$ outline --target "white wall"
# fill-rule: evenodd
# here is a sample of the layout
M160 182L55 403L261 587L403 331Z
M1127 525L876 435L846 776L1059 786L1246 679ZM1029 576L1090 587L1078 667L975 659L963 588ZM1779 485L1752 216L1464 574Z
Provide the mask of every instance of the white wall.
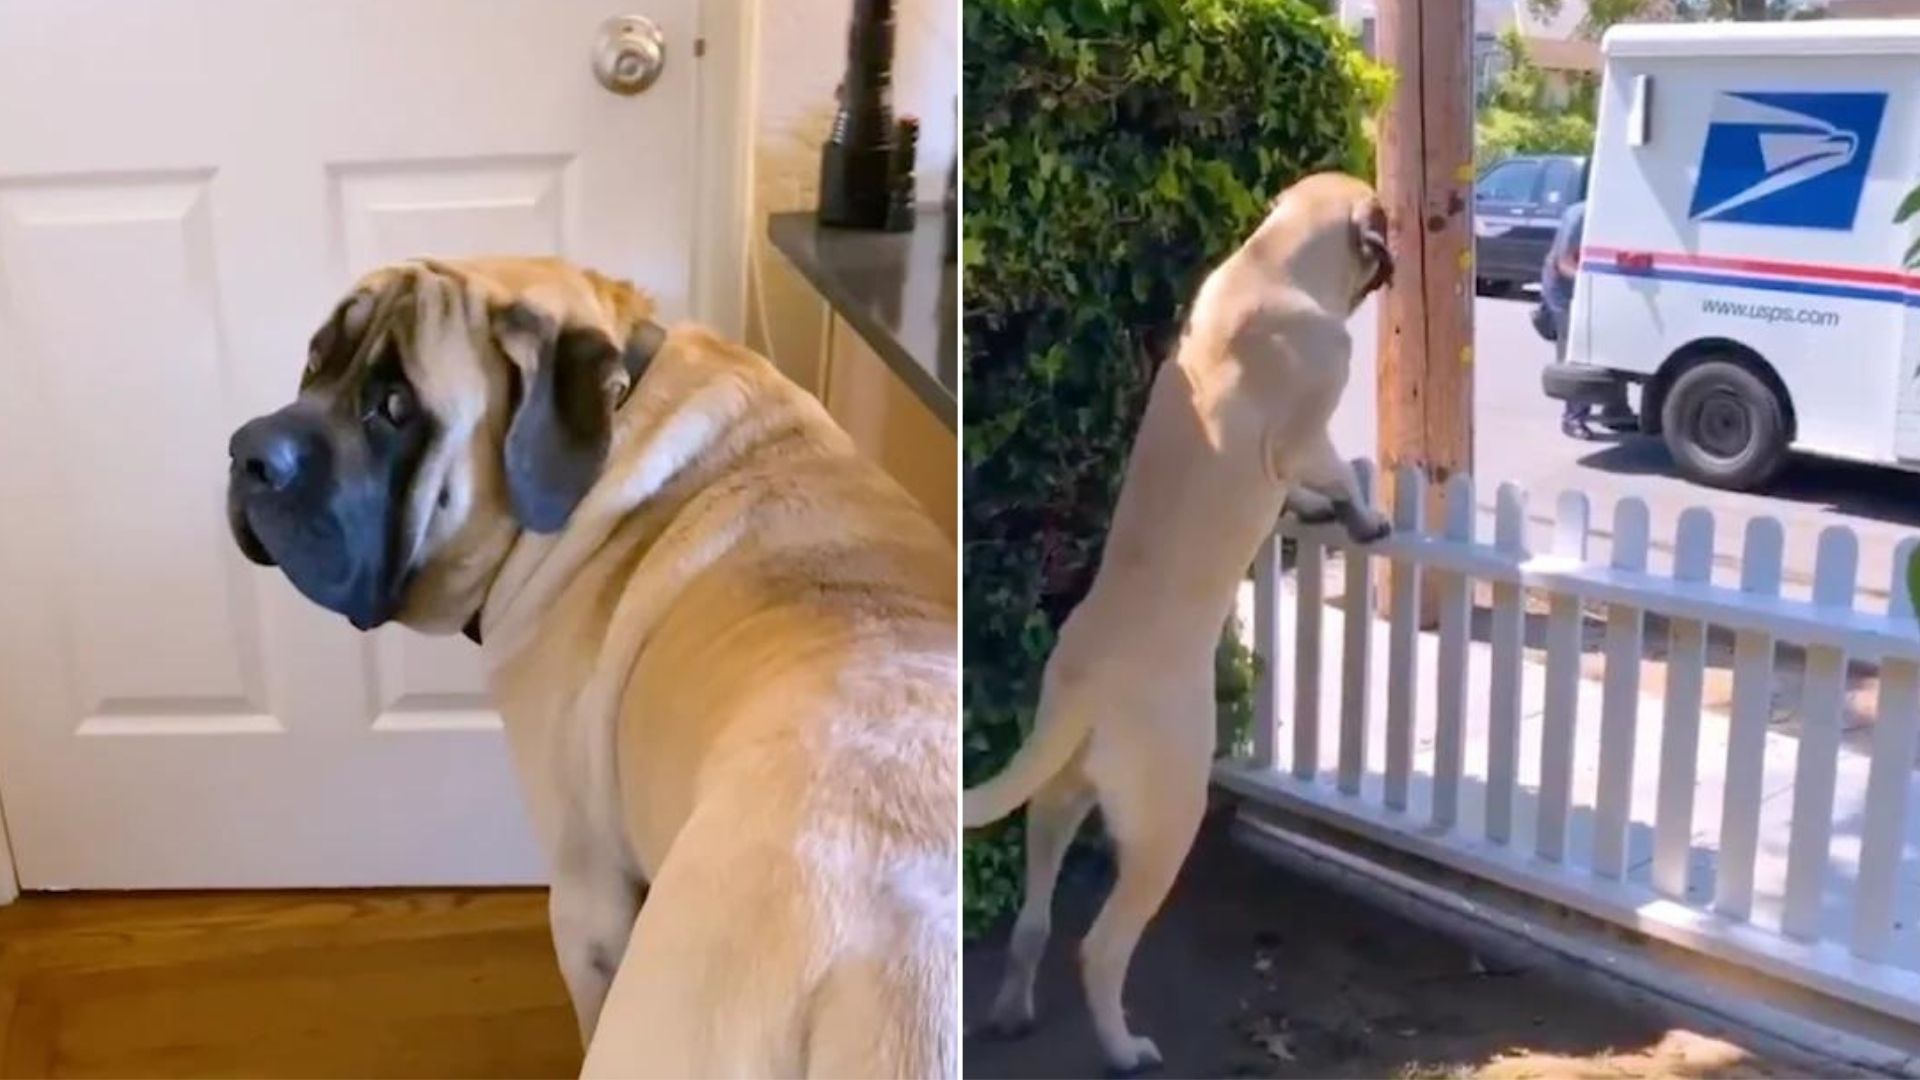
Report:
M823 329L818 297L765 239L765 216L771 212L814 208L817 194L820 146L832 120L835 90L844 72L852 0L761 0L759 42L752 262L747 320L749 344L772 357L791 376L811 387ZM917 116L920 122L917 180L922 203L937 203L942 199L956 144L958 65L958 4L953 0L896 0L895 113Z

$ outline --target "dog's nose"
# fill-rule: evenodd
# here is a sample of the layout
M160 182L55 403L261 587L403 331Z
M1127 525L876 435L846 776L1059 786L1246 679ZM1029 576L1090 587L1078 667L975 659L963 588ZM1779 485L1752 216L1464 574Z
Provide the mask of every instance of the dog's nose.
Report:
M314 441L306 426L281 413L255 418L237 430L230 440L229 451L236 477L259 489L281 492L291 488L311 464Z

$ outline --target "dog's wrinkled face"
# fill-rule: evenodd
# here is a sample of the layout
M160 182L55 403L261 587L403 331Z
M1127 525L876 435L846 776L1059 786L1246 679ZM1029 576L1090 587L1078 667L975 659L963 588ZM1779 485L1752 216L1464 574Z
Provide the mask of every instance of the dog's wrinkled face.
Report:
M288 407L245 423L230 439L229 517L241 550L259 565L279 565L302 594L366 630L389 620L396 612L408 578L404 495L411 487L441 424L425 409L405 367L399 321L406 314L398 296L360 293L344 301L315 337L298 398Z
M493 576L521 529L548 533L562 528L603 467L610 442L613 411L658 340L644 298L623 285L551 261L508 260L467 263L421 261L385 268L362 280L314 336L298 395L290 405L239 427L230 440L228 514L237 545L256 564L279 567L302 594L364 630L397 619L427 631L457 631L477 613ZM624 355L609 332L634 338Z
M1280 270L1295 287L1304 289L1325 307L1350 314L1371 294L1391 283L1394 271L1388 215L1373 188L1363 180L1338 172L1319 172L1301 178L1278 195L1265 221L1249 243L1265 264Z

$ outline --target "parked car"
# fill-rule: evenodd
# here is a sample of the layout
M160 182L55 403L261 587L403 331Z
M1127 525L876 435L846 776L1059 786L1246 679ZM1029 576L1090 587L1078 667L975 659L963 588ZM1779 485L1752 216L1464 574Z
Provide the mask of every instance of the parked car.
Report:
M1565 209L1585 198L1588 170L1586 157L1575 155L1518 155L1499 160L1480 173L1475 184L1475 283L1482 294L1501 295L1536 281Z

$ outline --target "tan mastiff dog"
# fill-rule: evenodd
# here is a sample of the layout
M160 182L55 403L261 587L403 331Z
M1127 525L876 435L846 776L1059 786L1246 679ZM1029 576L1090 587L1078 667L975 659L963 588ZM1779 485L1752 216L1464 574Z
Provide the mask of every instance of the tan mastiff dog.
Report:
M586 1040L585 1074L627 1077L953 1077L957 1067L957 682L954 548L901 489L862 459L818 404L759 357L696 327L662 329L634 288L551 259L400 263L364 277L315 337L297 401L238 430L231 441L230 520L237 542L255 562L279 566L303 593L365 630L393 619L425 631L477 636L535 825L551 863L551 918L558 958Z
M1034 733L1003 772L964 795L965 825L984 826L1027 804L1026 896L1010 943L1009 964L990 1022L1000 1033L1017 1035L1032 1024L1034 976L1049 933L1052 895L1064 851L1096 801L1118 849L1118 881L1082 946L1082 973L1095 1027L1110 1067L1123 1074L1160 1063L1156 1046L1127 1029L1121 989L1138 938L1167 895L1201 821L1215 743L1214 659L1217 642L1251 562L1285 506L1314 519L1340 518L1354 537L1366 543L1386 535L1389 523L1360 500L1355 475L1328 440L1327 424L1347 379L1351 345L1345 323L1361 300L1391 277L1384 212L1368 185L1350 177L1319 173L1284 191L1254 235L1205 279L1175 355L1157 374L1132 451L1102 559L1089 593L1067 620L1045 671Z

